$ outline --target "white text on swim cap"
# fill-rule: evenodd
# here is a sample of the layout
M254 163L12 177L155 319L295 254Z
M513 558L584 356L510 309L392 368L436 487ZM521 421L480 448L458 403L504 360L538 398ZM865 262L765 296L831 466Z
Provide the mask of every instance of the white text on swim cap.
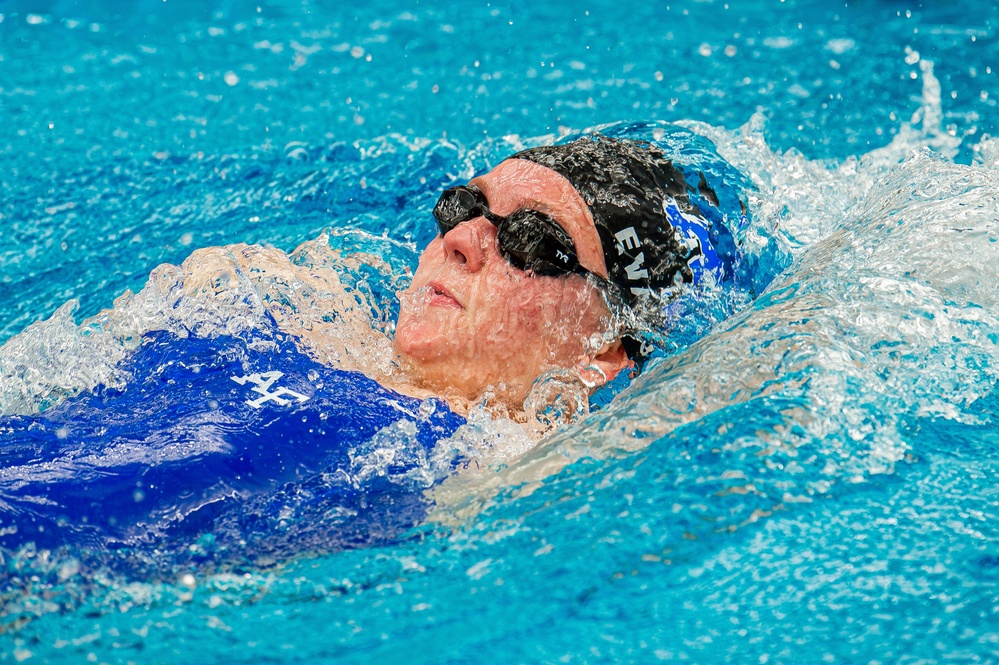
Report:
M629 227L615 234L615 238L617 241L617 250L620 255L624 253L626 249L636 249L639 245L639 239L635 231L634 227Z
M629 227L615 234L616 244L619 255L623 255L626 249L635 249L639 247L639 239L635 231L634 227ZM632 264L626 267L626 273L629 280L634 281L647 280L649 276L647 269L642 268L644 261L644 252L640 252L632 263ZM635 295L641 295L651 293L648 288L633 287L629 290Z
M638 281L644 279L648 279L648 270L641 267L644 262L644 252L640 252L632 264L626 267L628 279L632 281Z

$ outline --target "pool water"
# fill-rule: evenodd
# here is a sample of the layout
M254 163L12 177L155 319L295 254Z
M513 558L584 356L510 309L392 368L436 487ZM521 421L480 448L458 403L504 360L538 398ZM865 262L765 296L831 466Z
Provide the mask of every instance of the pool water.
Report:
M435 232L428 214L441 188L484 170L515 149L608 121L678 121L706 138L754 183L753 226L743 239L768 285L754 301L733 301L679 328L670 351L612 402L515 460L447 479L434 490L435 517L396 545L293 558L282 565L215 574L183 570L156 579L88 571L71 552L4 551L1 658L9 661L182 662L646 662L847 663L996 662L999 657L999 152L997 5L982 2L806 1L631 3L342 3L0 1L0 373L0 409L26 411L112 376L118 352L75 324L109 306L126 288L138 293L157 264L180 262L196 248L246 240L289 250L329 228L359 230L335 237L405 266Z

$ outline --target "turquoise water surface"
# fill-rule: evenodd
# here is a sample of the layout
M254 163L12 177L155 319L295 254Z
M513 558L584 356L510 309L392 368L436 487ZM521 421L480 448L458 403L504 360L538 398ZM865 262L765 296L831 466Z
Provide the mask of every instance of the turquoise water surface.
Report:
M754 184L753 224L742 239L769 284L752 302L722 296L676 330L669 353L604 408L550 436L531 451L447 480L433 491L438 514L395 546L302 556L218 573L178 568L151 579L86 567L79 552L3 551L1 660L37 662L557 662L918 663L999 661L999 163L998 6L983 2L764 0L754 2L354 3L139 0L134 2L0 1L0 412L27 412L108 379L123 348L76 324L108 307L127 289L138 293L157 264L179 263L197 248L243 241L291 250L331 228L334 243L382 256L400 276L435 231L428 214L442 188L487 169L516 148L603 123L668 120L705 136ZM138 336L161 321L141 298L118 306ZM508 425L482 417L484 437L517 438ZM181 312L182 321L209 321L205 312Z

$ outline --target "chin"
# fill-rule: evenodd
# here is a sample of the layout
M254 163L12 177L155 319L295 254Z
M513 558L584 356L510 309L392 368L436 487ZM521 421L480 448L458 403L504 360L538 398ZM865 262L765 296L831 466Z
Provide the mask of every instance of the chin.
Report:
M394 342L396 352L403 357L412 357L422 355L421 350L425 345L423 342L423 336L419 334L416 323L406 321L401 316L396 327Z
M429 361L440 358L448 353L449 340L445 333L446 327L439 322L430 321L423 317L403 313L398 320L395 333L395 348L398 354L405 358L417 361Z

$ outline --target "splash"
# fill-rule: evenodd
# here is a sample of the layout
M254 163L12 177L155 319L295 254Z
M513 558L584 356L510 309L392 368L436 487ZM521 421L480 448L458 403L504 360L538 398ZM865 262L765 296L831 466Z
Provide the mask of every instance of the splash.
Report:
M394 292L408 283L413 247L358 231L328 231L289 254L257 246L236 245L195 251L181 266L163 264L154 270L140 293L125 292L111 308L77 325L73 316L79 304L72 299L46 320L32 325L0 347L0 414L30 414L98 386L122 389L130 378L119 366L140 345L146 333L163 330L184 338L190 335L207 338L223 335L248 338L256 345L268 345L275 329L294 333L305 351L328 366L381 376L392 373L394 356L389 336L394 318Z
M742 237L747 246L763 255L790 254L794 261L756 300L716 326L704 337L651 366L608 407L556 433L464 497L466 516L532 493L557 471L580 460L631 456L650 447L673 446L707 428L725 435L723 459L740 483L752 487L772 486L776 468L782 489L772 494L774 505L822 496L838 484L862 483L879 474L890 474L909 451L901 433L911 417L939 417L974 424L975 402L990 394L999 379L999 224L994 213L999 196L999 177L988 167L994 148L987 138L977 148L982 165L963 166L949 161L960 141L940 129L939 88L930 63L923 60L924 105L888 146L845 162L810 161L794 149L777 154L765 143L765 124L758 115L735 133L698 123L684 123L714 141L721 155L750 177L758 192L751 201L757 222ZM772 415L772 421L747 431L739 421L747 406ZM768 461L763 467L752 463L747 450Z

